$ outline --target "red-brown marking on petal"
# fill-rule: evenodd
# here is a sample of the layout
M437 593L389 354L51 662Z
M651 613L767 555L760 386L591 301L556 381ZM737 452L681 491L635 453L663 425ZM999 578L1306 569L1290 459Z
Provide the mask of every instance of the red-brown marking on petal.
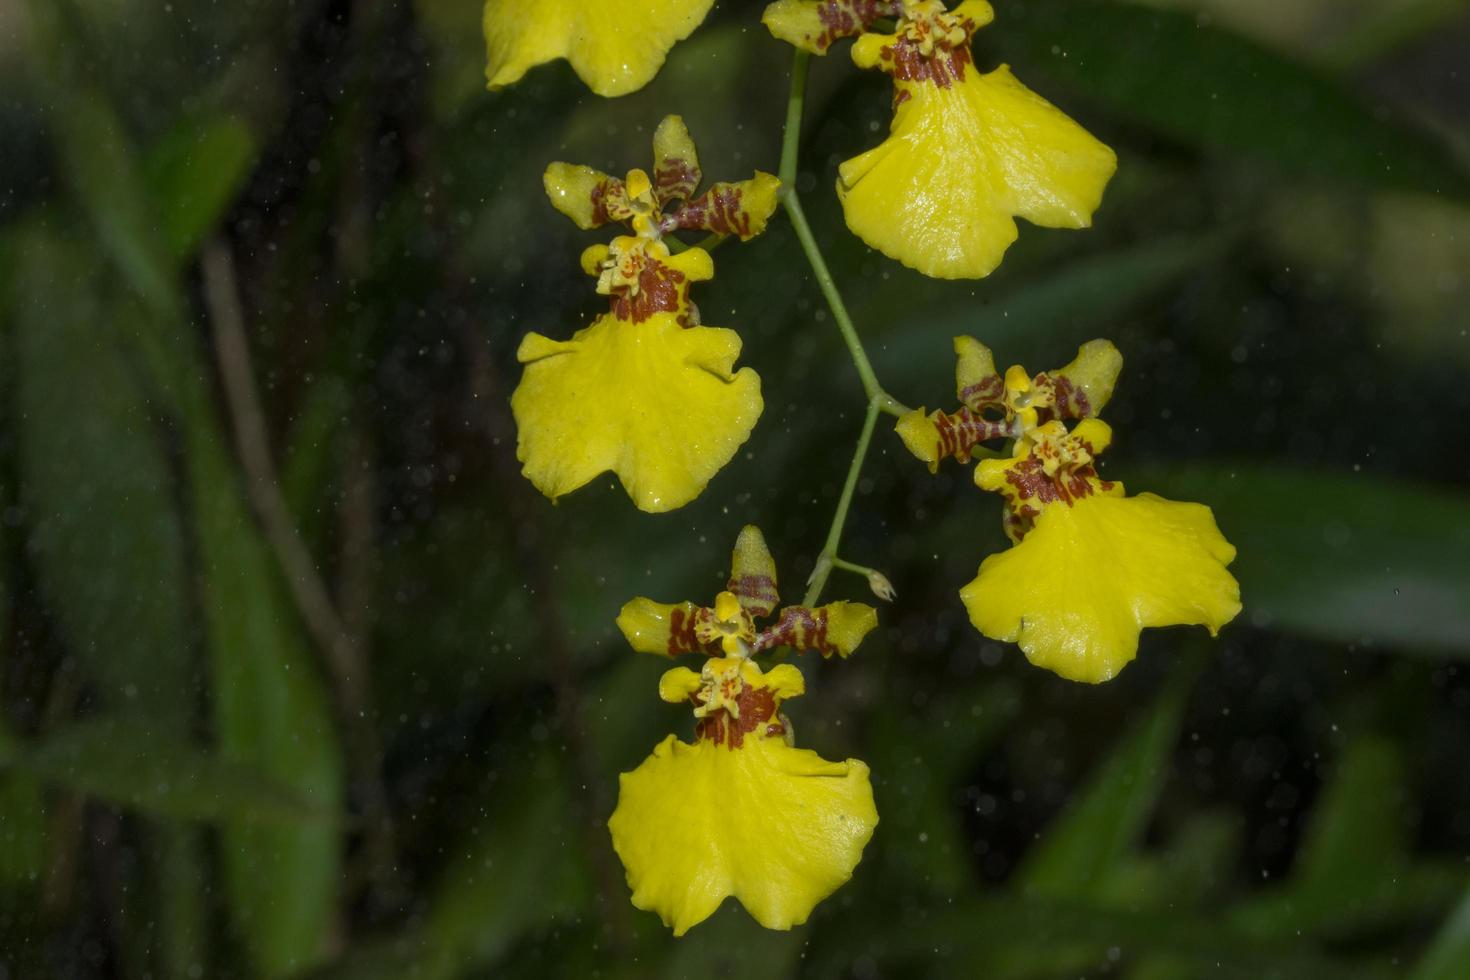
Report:
M675 199L687 199L697 187L701 176L700 171L681 158L665 158L655 171L655 187L656 197L661 206Z
M940 435L937 450L938 459L953 456L960 462L967 462L973 449L982 442L1009 435L1008 422L988 420L971 412L968 408L962 408L954 414L939 413L932 418Z
M743 192L738 184L721 182L716 184L699 197L689 201L675 213L674 218L677 227L686 230L703 230L724 235L734 234L744 239L751 236L751 214L742 207Z
M753 649L759 651L785 645L799 651L816 651L825 657L838 652L838 647L828 641L829 615L825 608L812 609L807 607L795 606L781 610L777 623L757 636Z
M1099 479L1092 465L1058 469L1056 476L1048 476L1044 469L1044 458L1056 453L1047 443L1035 448L1032 455L1005 469L1005 479L1014 489L1013 497L1018 501L1035 500L1042 504L1061 502L1070 506L1077 500L1091 495L1096 492L1106 492L1112 489L1113 482ZM1083 445L1091 452L1091 446Z
M823 26L823 31L814 38L809 36L805 39L812 42L819 52L824 52L839 39L855 36L865 31L876 21L884 17L898 17L902 11L902 0L825 0L817 6L817 14Z
M1047 377L1053 388L1054 408L1038 414L1041 422L1047 421L1051 417L1067 419L1078 419L1091 416L1093 412L1087 393L1065 376Z
M676 606L671 613L667 651L670 656L694 652L710 652L707 648L698 641L695 629L698 617L703 610L697 610L692 614L686 616L683 608Z
M647 261L638 271L638 287L635 293L625 286L613 287L611 309L618 318L640 324L656 312L687 313L689 283L683 273L656 261Z
M732 750L742 746L745 736L766 724L766 734L784 734L784 725L778 720L772 723L777 714L777 702L770 688L746 685L735 698L739 714L738 718L732 717L728 711L722 709L710 713L696 723L695 732L697 738L724 745ZM704 702L696 694L691 699L696 706Z
M760 574L747 574L739 577L731 577L727 582L726 589L743 600L752 600L761 610L760 615L766 615L780 599L776 584L771 576Z
M1002 405L1004 401L1004 382L999 374L992 374L987 377L962 389L959 394L960 400L970 410L977 413L986 408Z

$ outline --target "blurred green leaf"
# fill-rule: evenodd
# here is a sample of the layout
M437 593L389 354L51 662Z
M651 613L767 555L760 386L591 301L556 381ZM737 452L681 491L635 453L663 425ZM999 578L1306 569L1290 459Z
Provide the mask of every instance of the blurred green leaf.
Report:
M161 824L152 828L145 841L149 857L152 943L159 976L168 980L191 980L211 973L210 955L211 917L207 899L211 886L208 846L203 828L173 824Z
M1343 69L1368 63L1392 53L1397 49L1422 38L1462 17L1470 6L1465 0L1398 0L1392 3L1382 3L1370 6L1367 15L1357 18L1324 49L1325 60L1332 66Z
M28 543L49 605L55 609L68 644L112 707L136 706L180 733L187 730L194 690L191 636L186 605L191 586L184 562L184 537L170 467L159 431L121 344L89 252L74 247L61 231L33 225L14 236L17 272L15 336L20 492L31 530Z
M1430 947L1409 976L1409 980L1465 980L1470 962L1470 891L1465 896L1437 933Z
M1297 863L1287 881L1232 908L1228 921L1236 928L1268 938L1312 934L1351 936L1363 929L1442 911L1463 890L1466 874L1426 863L1411 864L1407 853L1412 822L1402 756L1395 745L1384 738L1365 736L1351 744L1311 817Z
M1213 25L1204 15L1104 0L1082 3L1065 0L1036 0L1005 9L997 26L982 39L997 45L1005 58L1018 66L1022 79L1051 96L1047 83L1055 82L1108 107L1120 117L1148 126L1173 138L1223 154L1253 156L1300 174L1368 185L1470 197L1470 177L1447 149L1419 129L1393 121L1356 99L1342 84L1255 42Z
M908 698L880 703L872 724L869 758L883 830L874 842L875 855L884 870L881 888L891 888L895 874L947 894L961 894L975 879L968 857L971 851L954 794L967 774L996 742L1019 711L1021 702L1015 685L989 678L973 690L945 692L917 711Z
M343 960L312 973L313 980L441 980L464 975L480 975L494 966L525 936L587 911L592 906L585 851L586 835L576 816L582 810L570 796L561 767L553 753L531 751L514 755L508 767L491 772L490 798L466 837L446 846L449 861L434 889L423 922L398 936L362 946Z
M54 102L48 120L65 183L93 224L99 240L137 294L156 312L180 310L172 283L172 267L157 214L153 211L129 137L105 94L81 78L75 62L80 49L69 33L69 10L48 0L31 0L26 9L33 42L29 53Z
M1159 849L1146 851L1122 862L1108 880L1101 897L1106 904L1116 907L1155 907L1179 911L1206 905L1209 900L1217 897L1231 881L1240 852L1242 822L1238 816L1223 811L1192 813Z
M1178 663L1172 678L1149 712L1113 751L1062 815L1058 817L1026 854L1015 880L1024 895L1073 899L1100 895L1105 891L1110 875L1139 843L1170 770L1169 762L1178 738L1184 706L1199 670L1199 659Z
M189 258L207 234L219 223L238 193L259 151L253 133L238 119L223 117L204 120L187 118L150 149L143 163L143 178L153 205L152 212L161 218L163 243L177 262Z
M287 436L280 476L282 494L304 540L310 543L320 543L324 539L331 510L321 506L321 501L328 499L338 475L334 464L340 463L337 437L346 428L347 418L352 409L351 395L345 380L335 375L318 376L306 390L299 409Z
M335 810L341 803L344 763L327 696L274 563L245 505L233 460L227 455L207 405L181 407L189 426L188 458L205 583L205 613L212 657L215 718L220 747L227 758L256 767L288 785L321 810ZM330 825L267 828L239 819L224 826L222 846L232 911L260 972L268 977L284 976L317 962L336 906L341 858L339 837Z
M996 976L993 966L998 959L1023 963L1023 976L1091 975L1118 961L1128 962L1143 954L1168 953L1191 965L1188 976L1235 977L1262 980L1384 980L1391 974L1373 967L1324 956L1307 943L1290 940L1262 940L1229 928L1214 919L1168 912L1116 909L1069 899L1020 898L1007 895L957 903L891 933L884 952L895 959L906 951L923 956L925 975L952 977ZM1047 970L1057 950L1091 948L1099 952L1089 963L1098 969Z
M36 739L16 742L0 751L0 764L76 792L127 808L174 819L219 823L227 821L330 825L335 814L317 808L290 787L255 770L183 742L167 730L160 730L146 715L108 716L76 723Z
M1337 642L1383 644L1408 653L1470 655L1470 561L1470 499L1426 485L1354 473L1299 471L1253 464L1239 465L1193 463L1186 466L1131 467L1117 471L1131 492L1154 491L1174 499L1200 501L1212 507L1223 533L1239 550L1232 570L1241 582L1246 617L1257 626L1286 628Z
M451 853L451 861L435 891L426 925L432 948L452 955L462 965L490 965L527 931L542 927L560 917L574 915L590 902L586 865L586 832L576 816L583 811L569 793L564 773L552 753L541 753L528 758L520 757L500 773L495 785L495 800L481 823Z
M25 773L0 772L0 889L34 885L45 872L48 864L48 832L45 807L39 782ZM0 755L4 755L4 748L0 748Z
M1410 827L1409 798L1401 755L1391 740L1365 736L1351 744L1340 763L1336 775L1313 812L1312 822L1292 878L1302 884L1325 889L1357 890L1360 885L1391 874L1405 857Z
M272 559L245 502L236 467L205 381L209 376L185 322L160 219L122 127L102 95L68 76L69 52L62 40L62 22L42 3L29 7L41 29L40 63L47 66L62 110L53 116L62 161L72 187L124 277L148 308L146 313L118 301L110 317L129 321L119 329L134 339L182 434L188 492L203 583L203 610L210 657L215 730L223 759L253 768L286 785L320 811L336 811L342 797L343 763L327 697ZM224 823L221 840L227 892L235 925L259 973L267 977L285 976L319 960L336 904L342 847L335 829L328 823L268 826L239 817Z
M924 385L934 373L931 366L950 357L952 337L964 334L976 336L993 349L1005 365L1024 359L1029 350L1055 349L1066 343L1080 343L1193 270L1219 259L1229 245L1230 237L1220 234L1157 241L1125 249L1117 249L1072 261L1020 285L996 299L982 303L975 300L915 315L911 310L900 315L907 325L900 331L892 331L872 357L878 373L897 390ZM935 394L936 399L950 397L947 390Z

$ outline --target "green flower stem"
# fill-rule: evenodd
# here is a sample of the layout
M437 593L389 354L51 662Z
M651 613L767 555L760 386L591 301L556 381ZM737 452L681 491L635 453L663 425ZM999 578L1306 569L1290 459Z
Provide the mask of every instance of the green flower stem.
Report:
M797 176L800 135L810 55L807 51L797 48L793 61L786 117L784 125L781 155L778 174L782 190L790 189L794 190Z
M880 410L896 417L905 414L909 409L885 391L875 375L865 350L848 313L844 301L820 251L795 191L783 184L781 192L781 199L823 293L861 379L867 399L878 402Z
M875 575L882 574L878 570L844 560L839 557L833 557L830 562L833 568L851 572L867 577Z
M909 410L886 392L878 380L835 281L831 274L808 222L796 191L800 134L809 58L809 52L798 49L794 57L779 169L780 198L858 372L869 402L877 400L881 410L895 416L902 416Z
M825 543L814 568L802 604L806 606L814 605L818 600L833 567L854 567L845 562L839 563L836 554L850 506L868 449L877 419L883 408L879 395L870 398L864 422L834 514Z
M837 558L837 549L879 413L902 416L909 410L886 392L877 378L836 283L831 274L808 222L796 191L800 135L810 54L798 48L794 56L779 168L780 199L826 300L862 382L868 405L863 425L824 545L809 580L803 606L817 603L833 567L874 575L873 570L854 565Z

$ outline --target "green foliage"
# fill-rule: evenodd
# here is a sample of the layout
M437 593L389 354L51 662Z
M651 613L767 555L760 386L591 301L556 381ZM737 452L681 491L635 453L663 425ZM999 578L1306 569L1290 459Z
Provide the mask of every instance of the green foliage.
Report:
M1184 704L1198 668L1190 663L1176 669L1171 686L1161 694L1151 711L1140 719L1066 811L1027 853L1017 875L1017 885L1024 895L1046 898L1095 898L1104 892L1111 875L1136 848L1169 774L1169 758L1178 739Z
M183 732L193 712L188 692L194 689L184 532L172 495L172 474L159 427L128 357L126 343L88 253L69 246L64 232L37 226L18 234L13 249L17 273L15 304L16 403L22 424L17 432L21 501L30 513L29 549L49 603L53 604L69 644L110 705L149 713L161 727Z
M989 32L1007 58L1026 68L1029 85L1048 79L1082 92L1114 113L1193 146L1226 156L1253 156L1301 176L1351 182L1386 189L1405 189L1470 198L1470 177L1447 148L1414 127L1385 118L1353 96L1344 85L1245 38L1211 24L1203 15L1108 0L1079 4L1061 0L1038 0L1003 12L1004 21Z
M1410 975L1411 980L1455 980L1464 976L1466 962L1470 962L1470 894L1460 903L1441 928L1428 951Z
M249 824L330 825L336 814L316 807L290 787L255 770L179 740L175 734L160 729L151 716L136 714L95 718L60 729L34 741L13 741L0 750L0 766L35 777L81 795L94 797L125 808L177 820Z
M255 138L243 122L231 117L185 119L152 147L142 165L142 176L153 204L152 212L163 221L161 233L166 247L177 261L189 258L207 234L211 233L238 193L258 154Z
M1102 466L1131 490L1209 503L1237 555L1245 612L1213 642L1198 630L1151 633L1123 677L1096 689L1061 683L972 632L953 593L1002 537L957 466L931 481L882 425L856 495L843 556L885 570L900 590L871 640L840 670L800 660L811 694L790 708L802 744L869 762L882 821L856 876L789 934L761 931L733 901L681 941L632 906L605 828L618 778L688 716L655 698L661 662L629 656L612 619L628 597L706 598L720 588L729 539L748 520L765 527L793 598L820 542L858 421L846 356L781 217L757 243L722 245L699 305L708 322L737 328L764 386L766 417L705 498L674 515L640 516L605 479L551 506L519 482L509 410L517 341L530 328L563 338L600 306L576 260L594 237L559 223L538 190L548 160L645 167L652 126L668 111L685 115L712 177L775 167L789 53L732 4L674 50L656 82L623 100L590 98L562 63L536 69L514 90L485 94L478 4L433 0L328 6L265 0L243 9L31 0L15 46L0 4L1 144L0 242L0 973L61 977L414 978L585 976L1249 977L1458 979L1470 957L1463 661L1470 648L1470 513L1455 427L1470 405L1443 350L1461 344L1451 238L1465 222L1464 120L1420 92L1404 63L1448 80L1454 65L1423 32L1450 29L1458 0L1419 0L1357 12L1321 47L1300 4L1302 40L1268 46L1218 25L1201 4L1050 0L1002 4L980 43L1117 148L1123 166L1090 233L1024 228L1004 267L985 282L929 282L870 252L846 232L832 189L835 164L874 144L890 116L890 90L839 51L814 63L798 187L885 387L909 403L950 404L953 335L977 335L1006 363L1053 367L1091 336L1118 337L1129 361L1109 417L1121 438ZM388 877L373 877L364 799L334 690L255 512L222 395L197 255L211 241L232 251L281 493L331 598L365 590L372 727L395 833ZM346 553L343 460L369 445L367 547ZM861 579L837 572L831 597L871 600ZM1372 216L1413 197L1390 236ZM1307 201L1339 220L1314 224Z

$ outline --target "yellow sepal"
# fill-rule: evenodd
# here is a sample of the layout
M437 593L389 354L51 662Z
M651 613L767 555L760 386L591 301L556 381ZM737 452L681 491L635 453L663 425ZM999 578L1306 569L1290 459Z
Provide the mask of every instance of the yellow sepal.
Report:
M1110 399L1122 369L1123 357L1115 345L1104 339L1095 339L1080 346L1077 355L1072 362L1060 369L1049 373L1053 379L1064 379L1085 394L1090 414L1097 415Z
M607 220L606 213L599 215L596 204L599 187L606 188L614 180L608 175L586 165L575 165L563 162L554 162L549 164L543 175L543 185L548 198L556 209L573 220L580 229L587 230L597 227Z
M672 656L697 649L692 626L699 607L692 602L672 603L659 603L644 597L637 597L623 606L616 620L617 625L633 649L638 652L666 656Z
M1212 635L1241 611L1238 583L1226 568L1236 551L1219 532L1209 508L1199 504L1173 502L1149 493L1133 497L1094 495L1069 504L1046 505L1020 544L985 559L976 578L959 593L976 628L991 639L1018 643L1030 662L1072 680L1097 683L1110 679L1135 657L1141 628L1177 625L1205 625Z
M825 613L827 628L826 638L829 645L843 658L850 656L857 648L865 637L878 626L877 611L872 607L858 602L838 601L816 608L817 614Z
M923 407L912 410L901 416L895 424L895 430L904 444L914 456L927 465L931 473L937 473L940 460L941 439L938 427L933 418L925 413Z

